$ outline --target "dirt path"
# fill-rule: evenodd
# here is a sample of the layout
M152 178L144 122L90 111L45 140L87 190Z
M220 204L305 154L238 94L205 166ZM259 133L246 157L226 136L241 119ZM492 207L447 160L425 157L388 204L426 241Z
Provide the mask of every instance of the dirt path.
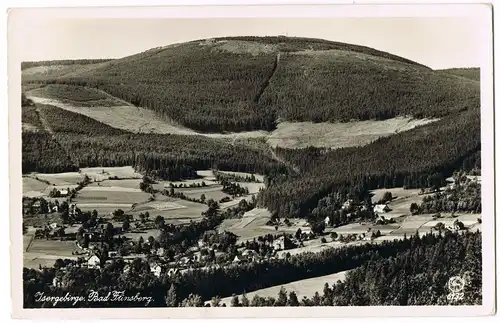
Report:
M272 158L290 168L295 172L298 174L299 172L300 174L300 169L296 166L286 161L280 157L276 155L276 154L274 150L275 149L269 148Z
M30 239L25 249L25 252L29 252L30 249L33 243L34 239L34 234L32 235L30 235Z
M54 136L54 132L53 131L50 127L49 124L45 118L42 111L40 109L38 105L36 105L36 111L40 120L42 124L44 129L53 136Z
M280 60L280 53L278 52L275 59L272 70L268 78L265 80L254 99L254 103L257 104L260 99L260 98L270 83L270 81L275 74Z

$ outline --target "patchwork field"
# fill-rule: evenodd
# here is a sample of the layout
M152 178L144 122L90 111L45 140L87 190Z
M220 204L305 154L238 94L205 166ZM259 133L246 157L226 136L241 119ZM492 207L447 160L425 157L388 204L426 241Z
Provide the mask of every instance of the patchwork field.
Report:
M200 220L202 218L201 213L207 210L207 206L204 204L192 202L180 199L171 199L171 201L154 201L142 204L134 208L134 210L128 213L133 215L137 219L139 218L139 214L147 211L150 215L150 219L154 219L156 216L160 215L164 217L166 223L183 223Z
M108 178L117 176L120 179L142 179L142 175L138 173L130 166L125 166L123 167L103 167L81 168L79 172L71 172L47 174L45 173L33 173L23 178L23 185L24 183L24 178L31 178L49 182L53 186L60 186L75 185L83 179L86 174L92 181L106 181L110 179ZM27 182L27 185L33 185L33 182Z
M104 187L90 186L84 188L78 193L76 198L73 200L82 211L86 211L95 209L100 213L108 213L120 208L120 209L127 210L131 208L134 203L139 203L148 201L150 194L142 192L138 189L124 188L118 186L110 187Z
M76 260L78 256L72 255L72 251L78 250L74 241L44 240L46 239L34 239L31 244L29 250L23 253L24 267L33 268L38 269L39 265L46 266L53 266L56 260L60 258L63 259L72 259Z
M348 271L344 271L339 273L307 279L297 281L283 285L279 285L268 288L262 289L252 292L246 294L246 297L251 301L254 296L257 295L261 297L271 297L276 298L281 288L284 287L287 292L295 291L299 300L304 296L311 298L317 292L322 293L325 283L327 283L331 286L337 282L344 280ZM221 299L221 304L225 303L227 306L231 306L231 301L232 297L228 297ZM241 295L238 295L241 301Z
M200 199L202 194L205 195L205 200L212 199L218 201L223 198L227 197L231 197L229 195L223 192L222 191L222 185L211 185L204 188L186 188L178 189L178 191L182 192L182 193L191 198L195 198Z

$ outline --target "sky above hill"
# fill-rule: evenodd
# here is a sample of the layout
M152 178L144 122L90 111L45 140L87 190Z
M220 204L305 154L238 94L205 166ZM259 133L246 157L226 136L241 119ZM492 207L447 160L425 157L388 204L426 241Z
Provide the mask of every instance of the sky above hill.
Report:
M199 39L226 36L265 36L282 35L319 38L367 46L407 58L436 69L455 67L478 67L484 55L482 51L484 38L478 36L481 31L479 18L465 17L427 17L423 18L291 18L270 19L266 18L212 19L82 19L50 20L28 23L24 27L20 35L23 40L22 61L29 61L86 58L118 58L134 54L155 47Z

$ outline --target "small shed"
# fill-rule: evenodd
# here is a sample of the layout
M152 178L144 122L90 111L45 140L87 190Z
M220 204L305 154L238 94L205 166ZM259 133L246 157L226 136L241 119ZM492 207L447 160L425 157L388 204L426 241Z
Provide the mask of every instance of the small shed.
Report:
M88 268L100 268L100 258L95 255L92 255L88 260L87 262Z
M386 213L390 211L390 208L385 204L378 204L374 206L374 213L378 214L382 214Z

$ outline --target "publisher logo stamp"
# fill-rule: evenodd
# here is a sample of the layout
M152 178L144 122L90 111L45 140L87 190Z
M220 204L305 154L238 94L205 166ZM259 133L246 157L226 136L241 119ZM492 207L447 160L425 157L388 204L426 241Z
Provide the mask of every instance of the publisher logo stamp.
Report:
M447 287L449 291L447 298L449 302L454 302L458 301L463 300L464 296L464 289L466 284L466 280L462 277L458 276L454 276L449 279L449 280L447 284Z

